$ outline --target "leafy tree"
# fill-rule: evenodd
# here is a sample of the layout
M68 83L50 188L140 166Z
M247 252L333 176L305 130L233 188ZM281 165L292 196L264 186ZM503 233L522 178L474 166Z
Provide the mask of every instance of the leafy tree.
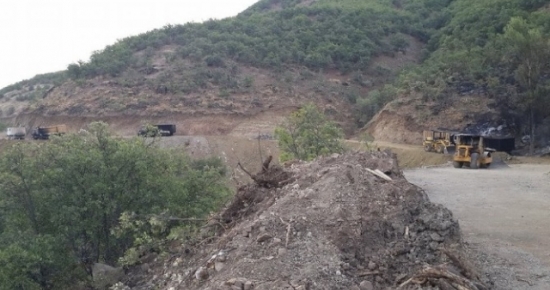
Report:
M55 138L45 143L18 143L0 156L0 289L57 289L72 285L90 274L91 266L98 261L114 265L128 249L141 242L136 235L129 233L114 233L123 215L132 215L147 221L153 216L172 216L183 219L200 218L208 214L224 202L229 193L222 176L225 172L219 161L213 160L194 162L180 152L164 150L158 147L154 140L139 138L127 139L117 138L111 135L105 123L91 123L87 134L69 135ZM171 230L169 226L165 232L152 236L157 239L167 236ZM140 237L149 233L140 232Z
M531 28L525 19L517 17L513 17L504 30L503 39L506 43L508 48L504 55L505 59L512 71L519 86L520 94L523 96L520 102L526 107L529 113L530 141L529 152L533 155L535 143L536 111L537 107L550 101L545 91L545 84L548 83L547 76L550 71L550 42L546 36L537 28Z
M342 130L336 124L329 120L312 104L308 104L299 110L291 114L283 124L275 129L275 133L281 152L281 160L284 161L292 159L310 160L319 156L343 151L342 140L344 135Z

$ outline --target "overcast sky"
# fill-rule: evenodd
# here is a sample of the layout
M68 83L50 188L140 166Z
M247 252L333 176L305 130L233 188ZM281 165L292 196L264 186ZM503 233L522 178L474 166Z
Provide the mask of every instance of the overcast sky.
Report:
M211 18L217 19L234 16L253 4L258 0L113 0L0 0L0 88L34 76L39 74L64 70L70 64L80 60L87 61L93 51L100 50L120 39L145 32L171 24L183 24L187 22L201 22Z

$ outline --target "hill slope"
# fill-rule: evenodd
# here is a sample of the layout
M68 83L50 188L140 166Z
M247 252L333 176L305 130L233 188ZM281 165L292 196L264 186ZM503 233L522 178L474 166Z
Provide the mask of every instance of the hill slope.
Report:
M443 128L461 130L470 125L480 131L496 128L507 128L506 133L522 136L528 134L531 122L536 125L537 145L546 146L550 129L548 88L550 79L550 26L549 1L492 0L486 1L461 0L453 2L447 9L448 20L429 40L427 47L430 51L429 57L419 66L404 72L396 84L401 90L401 94L381 110L368 126L368 131L378 139L420 144L421 130ZM525 82L526 74L522 72L529 62L540 63L537 67L538 74ZM530 97L529 82L539 84ZM537 44L536 34L540 40Z
M262 0L236 17L199 24L168 26L136 36L126 38L93 54L90 61L71 64L66 71L36 77L0 90L3 117L11 117L21 113L25 117L7 120L32 126L48 122L50 116L61 116L97 118L116 120L113 116L144 116L164 119L200 116L215 116L250 117L267 110L286 112L306 102L314 102L324 107L350 131L356 126L353 107L357 101L368 97L369 92L392 80L403 67L419 61L421 51L430 34L436 29L447 1L435 6L429 1L399 4L395 1L314 1ZM32 124L30 120L38 116L40 120Z
M539 100L530 120L525 98L527 90L517 77L517 66L523 55L512 51L504 37L505 27L514 16L524 18L529 29L539 31L544 38L550 35L548 0L494 0L481 2L472 0L445 1L423 0L414 1L392 0L262 0L235 17L202 23L168 26L124 39L93 54L90 61L70 64L66 71L37 76L0 90L0 105L4 123L31 127L66 121L74 131L91 120L103 119L125 134L133 132L140 122L175 122L181 130L179 134L228 134L239 127L258 130L254 122L267 119L266 114L278 116L261 128L269 131L285 114L307 102L314 102L352 134L379 113L369 124L368 131L379 140L417 143L422 129L446 128L461 129L472 122L487 127L505 125L516 135L525 134L528 124L548 124L548 98ZM537 92L544 91L549 80L548 65L538 79L541 85ZM539 126L538 137L550 132L550 126Z

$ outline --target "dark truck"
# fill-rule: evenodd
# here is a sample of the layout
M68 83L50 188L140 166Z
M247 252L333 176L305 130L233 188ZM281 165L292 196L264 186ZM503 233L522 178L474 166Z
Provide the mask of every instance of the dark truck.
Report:
M32 135L33 139L37 140L38 139L48 140L51 135L62 135L66 133L67 129L66 125L62 124L64 125L60 125L45 127L38 127L33 130Z
M176 125L174 124L156 124L154 125L146 125L141 127L138 131L137 135L140 136L152 137L161 136L172 136L175 134L176 130Z

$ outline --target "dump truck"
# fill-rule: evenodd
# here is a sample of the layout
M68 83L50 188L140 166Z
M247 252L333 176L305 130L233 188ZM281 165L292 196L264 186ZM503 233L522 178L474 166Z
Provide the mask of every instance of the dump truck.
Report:
M11 139L20 140L24 140L26 135L26 128L24 127L9 127L8 129L7 127L7 132L6 134L8 139L13 140Z
M32 136L35 140L39 139L48 140L50 136L55 135L62 135L66 133L67 131L66 125L62 124L64 125L59 125L44 127L38 127L33 130Z
M172 136L175 134L176 130L176 125L174 124L157 124L153 125L145 125L140 128L137 133L138 136L154 137L159 136Z
M458 134L453 137L456 148L456 152L453 156L453 166L456 168L461 168L465 166L475 169L482 168L488 168L492 162L492 153L497 151L493 148L486 147L484 143L484 137L479 135L465 134Z
M448 153L448 148L454 146L452 139L454 133L441 131L423 130L423 146L425 151L427 152Z

